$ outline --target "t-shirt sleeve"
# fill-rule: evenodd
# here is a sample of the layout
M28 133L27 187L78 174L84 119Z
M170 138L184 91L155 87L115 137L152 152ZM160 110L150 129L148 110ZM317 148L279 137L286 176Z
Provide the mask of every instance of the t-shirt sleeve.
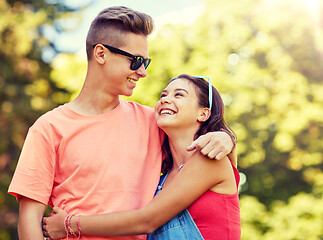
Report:
M50 197L53 185L55 172L55 165L56 153L54 144L48 132L40 130L33 126L29 129L14 175L8 190L8 193L14 195L19 202L22 196L24 196L40 202L47 205Z

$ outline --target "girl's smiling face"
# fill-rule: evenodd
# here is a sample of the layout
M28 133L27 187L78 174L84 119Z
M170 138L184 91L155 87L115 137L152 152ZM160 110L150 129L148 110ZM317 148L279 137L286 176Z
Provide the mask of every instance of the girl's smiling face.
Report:
M159 127L164 130L171 127L173 128L176 127L177 129L182 128L198 128L203 120L201 117L206 108L199 106L199 100L195 88L194 84L189 82L187 79L179 78L170 82L164 90L162 91L160 100L156 103L155 108L155 116Z

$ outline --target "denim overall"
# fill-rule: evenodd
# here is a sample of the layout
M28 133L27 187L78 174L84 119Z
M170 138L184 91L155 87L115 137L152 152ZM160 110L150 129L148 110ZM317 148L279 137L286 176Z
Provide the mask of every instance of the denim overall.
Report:
M173 218L171 220L160 227L147 237L147 240L186 240L184 239L193 240L204 240L196 225L194 221L190 215L187 209L186 209L180 213ZM169 172L165 175L161 176L155 195L155 196L162 190L164 182Z

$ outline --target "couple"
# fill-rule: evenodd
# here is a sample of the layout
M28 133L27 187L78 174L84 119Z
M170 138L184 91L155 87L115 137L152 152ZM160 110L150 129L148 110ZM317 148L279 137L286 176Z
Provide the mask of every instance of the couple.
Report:
M130 96L139 79L147 75L146 69L149 65L147 36L153 31L153 23L150 16L125 7L112 7L101 11L91 24L86 41L88 64L87 73L82 90L76 99L43 115L30 127L8 192L16 197L20 203L18 229L20 239L43 240L42 219L46 206L57 206L77 216L76 222L86 235L93 233L87 231L84 216L139 209L147 205L153 198L159 180L163 157L161 151L163 141L165 138L164 151L165 159L174 159L174 167L166 160L162 166L165 173L171 168L165 181L166 187L177 171L177 159L185 160L182 152L173 152L178 148L177 144L183 145L189 142L175 143L172 135L167 138L160 132L155 119L153 109L133 102L127 102L119 98L119 95ZM189 150L193 151L195 145L203 155L213 158L221 159L231 151L233 144L230 138L231 134L217 129L204 129L196 135L202 135L190 145ZM208 162L197 153L192 154L189 159L174 181L174 190L170 194L185 194L177 189L183 184L191 184L192 179L187 181L185 175L200 174L202 169L196 172L189 169L190 164L226 164L226 160ZM160 121L167 120L167 117L176 117L177 108L166 107L160 116ZM72 233L76 217L66 218L67 230ZM145 239L145 236L132 235L118 239ZM84 239L110 239L107 237L83 236ZM205 184L206 178L199 178L195 184L201 185ZM185 207L198 195L185 200ZM151 222L155 228L161 222L154 216L157 222ZM228 155L235 163L235 152ZM207 189L215 192L214 184ZM226 196L230 196L232 192L221 192ZM219 106L213 102L212 111ZM175 100L182 94L176 93ZM96 236L101 233L95 229ZM167 101L169 92L165 92ZM202 123L202 115L198 121ZM203 173L203 177L211 175ZM179 202L170 204L177 206ZM190 142L195 138L191 137Z
M166 134L163 145L163 153L165 157L163 163L162 175L157 192L164 188L149 204L141 209L93 216L70 216L60 209L54 208L56 214L48 218L44 218L44 228L46 235L54 239L65 237L69 233L92 235L108 236L152 233L147 239L240 239L240 218L238 194L239 173L233 163L226 157L219 161L211 160L198 152L190 153L186 151L186 146L196 138L210 131L218 131L222 129L230 131L223 117L224 105L220 96L215 88L209 88L210 79L207 83L203 78L183 74L171 80L161 95L160 99L155 106L155 117L158 125ZM181 178L175 177L181 175Z

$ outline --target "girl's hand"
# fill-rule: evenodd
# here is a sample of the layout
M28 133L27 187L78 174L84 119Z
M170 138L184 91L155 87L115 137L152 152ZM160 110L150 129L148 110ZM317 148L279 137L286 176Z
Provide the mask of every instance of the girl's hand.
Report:
M65 238L67 234L66 233L65 229L64 222L65 219L68 214L63 210L57 207L53 207L53 212L48 216L50 217L44 217L43 220L43 229L45 237L49 237L51 239L56 239Z

